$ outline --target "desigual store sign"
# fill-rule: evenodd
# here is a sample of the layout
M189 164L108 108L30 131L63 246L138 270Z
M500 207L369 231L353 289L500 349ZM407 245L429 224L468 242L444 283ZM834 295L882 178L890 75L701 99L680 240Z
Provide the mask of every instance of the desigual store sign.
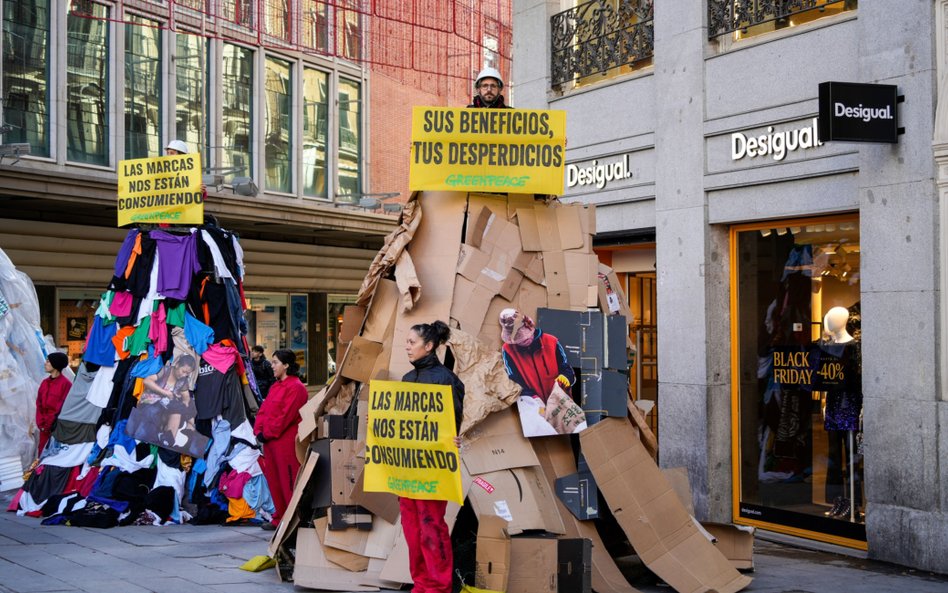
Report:
M620 156L601 161L597 159L583 164L567 164L565 170L567 188L581 188L594 187L598 189L605 189L609 183L631 178L632 174L629 163L629 154Z
M768 157L776 161L781 161L790 153L799 150L822 146L819 135L817 118L813 118L805 127L782 130L776 130L774 126L768 126L765 133L759 134L750 134L742 132L731 133L731 161L761 157Z

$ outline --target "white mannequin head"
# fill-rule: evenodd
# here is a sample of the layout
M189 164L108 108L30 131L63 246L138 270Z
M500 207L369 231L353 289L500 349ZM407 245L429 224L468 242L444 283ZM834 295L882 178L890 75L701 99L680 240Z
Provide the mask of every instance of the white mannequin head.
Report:
M837 306L830 309L826 314L823 321L824 329L829 335L832 342L839 343L845 343L853 340L852 336L846 331L846 325L849 319L849 313L847 309L841 306Z

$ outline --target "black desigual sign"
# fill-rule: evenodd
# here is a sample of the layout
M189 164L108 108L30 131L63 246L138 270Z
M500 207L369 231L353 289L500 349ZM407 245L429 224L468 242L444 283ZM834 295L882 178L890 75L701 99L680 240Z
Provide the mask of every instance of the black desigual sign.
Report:
M819 134L822 141L878 142L883 143L897 143L899 132L897 105L899 101L897 86L893 85L867 84L842 82L824 82L819 85Z

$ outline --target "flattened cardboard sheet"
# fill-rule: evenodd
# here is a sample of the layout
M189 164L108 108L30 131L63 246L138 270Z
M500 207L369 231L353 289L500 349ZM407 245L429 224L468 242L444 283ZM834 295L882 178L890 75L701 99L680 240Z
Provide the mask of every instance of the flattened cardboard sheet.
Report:
M598 485L620 526L647 567L681 593L697 593L712 590L722 593L733 593L746 587L752 580L737 572L726 558L700 533L668 482L639 440L635 430L627 420L608 418L580 433L581 447Z
M362 473L364 466L364 459L357 456L363 450L365 445L355 440L337 439L330 439L331 478L332 492L332 505L356 505L353 496L357 479Z
M714 545L731 563L737 569L743 571L754 571L753 553L755 528L751 527L728 524L706 522L701 525L715 538Z
M556 514L548 512L557 502L549 485L538 468L522 467L486 473L476 477L481 481L475 481L469 492L469 499L476 513L480 515L493 514L503 518L509 522L508 533L513 536L524 531L538 529L561 535L565 532L562 519Z
M337 340L341 343L349 343L362 329L363 322L365 321L367 312L366 308L358 305L345 305L343 312L343 320Z
M376 342L385 342L388 334L386 332L400 302L400 297L396 283L392 280L380 279L378 283L367 314L362 334L363 338Z
M398 497L390 493L378 492L364 492L364 472L358 476L352 496L355 503L367 509L375 515L390 523L397 523L400 514Z
M526 538L511 538L510 543L510 571L506 593L558 593L558 540L542 538L524 537Z
M631 586L619 570L606 548L593 524L576 519L557 497L555 510L562 517L566 530L566 536L572 538L586 538L592 542L592 577L593 589L598 593L639 593L637 589ZM531 440L540 461L543 472L551 487L554 487L554 479L576 473L577 466L569 440L558 438L547 438Z
M468 432L468 440L464 443L461 458L468 472L473 476L496 471L518 467L539 466L539 461L528 439L523 435L520 423L512 408L507 408L491 414Z
M297 532L297 549L296 562L294 568L294 584L298 586L333 591L349 591L353 592L378 591L378 587L359 585L359 573L351 572L329 561L326 556L320 543L315 528L300 528Z
M376 360L383 348L382 343L370 341L360 336L355 336L351 342L344 361L339 372L344 377L364 383L370 380L372 371L376 364Z
M328 526L328 521L326 517L322 517L314 520L314 530L319 539L319 543L323 546L322 550L327 560L344 568L352 572L359 572L364 571L368 568L369 558L346 550L327 546L326 542L326 538Z
M454 277L460 248L467 194L460 192L425 192L419 199L422 215L422 219L407 249L416 262L425 262L415 270L421 286L420 296L410 311L399 311L394 333L391 337L391 344L400 346L405 343L407 332L412 325L440 320L447 322L450 315L454 291ZM393 346L390 368L391 376L400 377L413 369L403 348Z

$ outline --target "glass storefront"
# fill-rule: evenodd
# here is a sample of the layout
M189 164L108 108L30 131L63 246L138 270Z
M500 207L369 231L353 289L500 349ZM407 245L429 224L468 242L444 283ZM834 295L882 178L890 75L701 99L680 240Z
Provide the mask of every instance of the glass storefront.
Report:
M859 219L855 216L781 221L732 227L732 363L735 499L735 521L785 533L865 549L862 438L860 275Z

